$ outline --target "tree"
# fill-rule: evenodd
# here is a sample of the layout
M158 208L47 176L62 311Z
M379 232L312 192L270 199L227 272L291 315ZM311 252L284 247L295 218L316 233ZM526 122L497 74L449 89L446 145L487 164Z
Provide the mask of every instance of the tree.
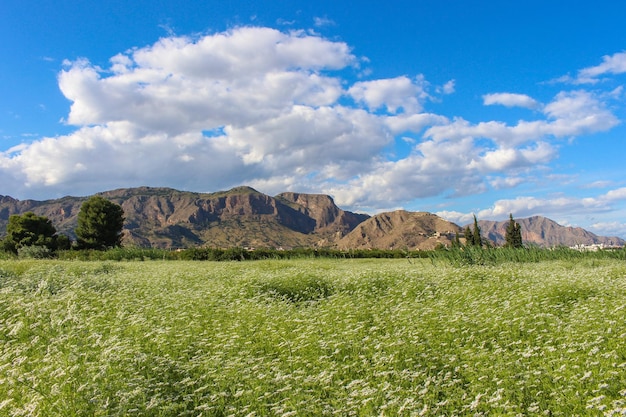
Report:
M523 248L523 243L521 233L521 227L519 223L515 222L511 213L510 216L510 220L507 226L505 234L505 238L506 242L504 246L512 248Z
M465 244L467 246L472 246L474 241L472 231L469 226L467 226L464 232Z
M27 212L21 215L15 214L10 216L7 226L7 235L1 244L5 250L17 253L20 248L31 246L45 247L51 251L57 250L57 241L56 230L49 219L44 216L38 216L32 212Z
M474 222L472 234L473 238L472 246L482 247L481 229L478 225L478 222L476 217L474 214Z
M123 209L118 205L100 196L93 196L84 202L78 215L76 232L78 249L94 249L103 250L121 245L122 230L124 222Z
M451 242L451 247L453 248L457 248L457 249L461 247L461 244L458 232L455 232L455 236L453 240Z

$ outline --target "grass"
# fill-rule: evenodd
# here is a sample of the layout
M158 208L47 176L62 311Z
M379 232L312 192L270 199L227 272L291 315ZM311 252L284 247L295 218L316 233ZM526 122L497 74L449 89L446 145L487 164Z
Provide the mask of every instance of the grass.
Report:
M234 416L415 415L438 416L485 415L511 416L524 415L625 415L626 404L626 264L619 260L589 258L464 266L422 259L327 259L269 260L250 262L151 261L139 262L32 260L0 260L0 416Z

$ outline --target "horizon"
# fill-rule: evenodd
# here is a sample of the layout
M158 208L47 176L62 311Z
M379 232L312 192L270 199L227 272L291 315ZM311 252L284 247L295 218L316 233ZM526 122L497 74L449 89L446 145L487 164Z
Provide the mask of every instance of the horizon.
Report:
M163 1L40 2L8 0L0 17L0 88L4 93L0 102L0 194L19 199L44 200L143 186L209 193L246 185L270 196L284 191L330 195L341 209L372 214L399 209L431 212L457 224L470 224L472 216L495 221L540 215L565 226L581 227L600 236L626 237L625 123L626 34L623 30L626 5L608 1L567 3L567 12L561 5L533 0L520 5L485 0L471 5L428 1L396 1L380 6L373 2L351 6L325 0L308 5L285 1L186 1L175 4Z

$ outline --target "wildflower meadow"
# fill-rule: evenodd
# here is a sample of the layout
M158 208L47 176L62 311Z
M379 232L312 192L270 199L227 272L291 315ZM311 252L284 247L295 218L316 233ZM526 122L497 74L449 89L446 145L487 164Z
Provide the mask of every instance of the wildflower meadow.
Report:
M167 261L130 261L0 260L0 416L482 416L598 416L626 415L626 262L614 259L592 259L465 265L422 259L308 259L237 262Z

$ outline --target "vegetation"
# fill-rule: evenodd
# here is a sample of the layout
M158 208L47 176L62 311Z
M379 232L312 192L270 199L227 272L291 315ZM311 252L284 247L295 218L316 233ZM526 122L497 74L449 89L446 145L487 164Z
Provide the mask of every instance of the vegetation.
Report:
M312 259L316 258L339 259L374 258L427 258L430 253L425 251L373 250L350 250L346 251L326 248L315 249L311 248L298 248L290 250L265 249L247 250L243 248L193 248L177 250L169 250L153 248L127 247L118 247L106 251L86 250L75 250L60 252L57 258L65 260L119 261L148 260L183 260L206 261L240 261L274 259Z
M100 196L93 196L84 202L78 215L77 224L75 231L77 238L77 247L83 249L94 249L103 250L109 248L120 246L124 221L124 214L122 208L118 205Z
M347 250L300 248L291 250L259 249L252 251L241 248L192 248L181 250L170 250L153 248L125 247L112 248L106 251L92 250L78 250L58 251L57 258L63 260L109 261L180 260L209 261L248 261L274 259L400 259L406 258L410 263L414 259L427 258L436 263L448 263L459 266L465 265L498 264L509 262L538 262L546 260L609 259L626 259L626 249L604 250L593 252L583 252L565 247L550 249L536 247L520 248L480 248L459 246L451 248L442 247L431 251L380 250Z
M626 297L626 263L587 253L576 259L458 266L449 263L415 259L343 260L328 259L268 260L253 262L137 262L33 260L0 261L0 415L59 416L256 416L396 415L400 416L521 415L623 415L626 405L626 372L624 301ZM510 253L552 253L547 251L505 249Z
M482 247L483 243L483 242L481 234L481 230L478 224L478 222L476 217L474 214L473 219L474 220L473 227L472 237L473 237L472 245L478 247Z
M505 242L506 240L505 246L511 248L519 248L523 247L523 243L520 224L516 222L513 218L512 214L510 214L510 219L505 232Z
M500 265L510 263L537 263L545 261L559 261L574 262L589 260L613 259L626 260L626 248L613 250L581 251L565 247L546 249L537 247L509 248L508 247L483 249L474 247L463 247L461 248L428 252L428 256L434 264L449 264L459 267L475 265Z
M43 216L38 216L31 212L27 212L21 215L10 215L7 227L7 235L3 240L1 245L4 250L16 254L21 253L35 255L31 257L49 257L57 248L62 249L68 249L70 242L68 237L64 235L57 235L57 232L50 220Z
M464 233L465 241L465 245L468 246L482 247L483 243L483 240L481 236L481 230L478 224L475 214L473 217L474 221L472 230L468 225L466 228Z

